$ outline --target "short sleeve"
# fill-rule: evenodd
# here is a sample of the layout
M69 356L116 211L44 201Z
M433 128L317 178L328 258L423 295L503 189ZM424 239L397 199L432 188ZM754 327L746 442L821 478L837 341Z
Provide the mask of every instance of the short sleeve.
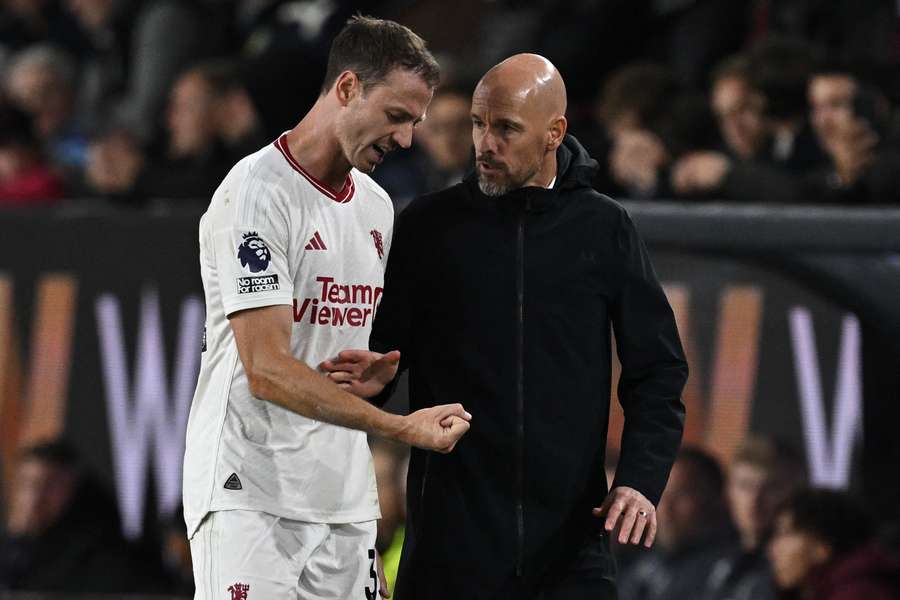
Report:
M293 301L293 270L288 258L290 246L290 223L286 213L282 210L277 191L270 186L251 181L242 185L235 200L235 210L230 222L212 232L212 248L219 277L220 290L225 316L246 309L277 305L291 305Z

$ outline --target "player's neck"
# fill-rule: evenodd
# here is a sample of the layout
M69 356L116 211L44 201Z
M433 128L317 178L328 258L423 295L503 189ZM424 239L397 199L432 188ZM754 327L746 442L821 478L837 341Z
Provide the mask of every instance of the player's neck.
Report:
M288 149L298 163L314 177L335 190L341 189L351 168L342 151L333 129L332 122L321 103L317 102L301 121L287 135Z

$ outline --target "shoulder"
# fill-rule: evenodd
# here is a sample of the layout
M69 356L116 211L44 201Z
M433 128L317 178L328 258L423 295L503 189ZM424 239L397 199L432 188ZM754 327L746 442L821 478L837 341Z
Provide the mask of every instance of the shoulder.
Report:
M279 211L286 210L290 197L289 182L291 173L273 146L268 146L238 161L225 177L215 192L208 212L215 221L226 221L260 225L271 217L273 209Z
M587 187L561 192L569 196L566 200L567 205L575 205L582 209L606 218L617 220L628 217L628 213L625 207L620 203L608 195L600 193L592 188L585 188Z
M368 175L354 168L351 175L357 188L358 193L364 194L370 198L378 199L382 205L393 212L393 204L389 195L385 190Z
M415 198L403 212L401 216L404 220L417 220L445 217L447 212L459 209L465 199L469 197L470 192L466 188L465 182L460 182L450 187Z

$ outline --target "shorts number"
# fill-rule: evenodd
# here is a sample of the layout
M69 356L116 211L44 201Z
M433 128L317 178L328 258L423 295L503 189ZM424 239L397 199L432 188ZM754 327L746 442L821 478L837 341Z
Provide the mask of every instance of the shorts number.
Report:
M375 562L376 558L375 549L368 549L368 556L370 560L370 576L372 580L372 586L371 588L367 585L365 589L365 595L367 600L376 600L378 593L378 579Z

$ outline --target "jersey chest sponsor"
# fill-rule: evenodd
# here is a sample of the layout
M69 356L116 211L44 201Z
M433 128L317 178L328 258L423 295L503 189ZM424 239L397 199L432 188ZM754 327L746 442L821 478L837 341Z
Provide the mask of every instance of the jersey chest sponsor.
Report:
M293 299L293 314L295 323L307 323L311 325L335 327L339 326L364 327L370 325L382 293L382 287L368 283L352 283L338 282L332 277L318 276L314 279L318 285L315 295Z

